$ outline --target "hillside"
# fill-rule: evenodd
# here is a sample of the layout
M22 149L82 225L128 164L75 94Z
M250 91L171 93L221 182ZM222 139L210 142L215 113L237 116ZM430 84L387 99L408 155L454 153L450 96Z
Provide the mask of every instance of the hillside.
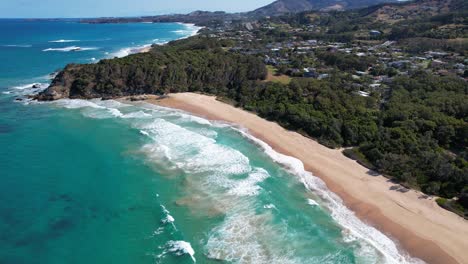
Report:
M427 19L435 16L442 15L452 12L460 12L467 9L467 2L459 0L447 0L443 1L435 0L420 0L402 4L384 4L369 8L370 13L369 16L374 18L376 22L383 22L392 24L411 19Z
M321 10L325 11L338 10L352 9L365 7L385 2L397 2L394 0L277 0L271 4L253 11L249 14L255 15L272 16L280 15L287 13L296 13L313 10Z

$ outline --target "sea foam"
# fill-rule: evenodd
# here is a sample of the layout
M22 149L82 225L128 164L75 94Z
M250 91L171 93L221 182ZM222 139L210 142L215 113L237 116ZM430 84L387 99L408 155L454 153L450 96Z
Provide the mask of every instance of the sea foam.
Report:
M81 40L76 40L64 39L61 39L57 40L52 40L48 42L53 43L67 43L74 42L78 42Z
M195 256L195 252L192 247L190 243L185 241L170 241L166 243L167 247L167 250L172 253L180 256L186 254L188 254L195 263L196 261Z
M28 84L22 85L11 87L14 89L20 90L29 89L43 89L48 87L48 84L44 83L32 83ZM38 88L33 88L35 86Z
M119 57L117 58L125 57L129 55L138 53L147 48L151 47L151 44L145 44L145 45L130 47L123 48L111 54L110 57Z
M96 47L87 47L71 46L67 46L69 47L57 48L49 48L42 50L45 52L55 51L62 52L75 52L82 51L97 50L100 48Z
M33 45L25 44L24 45L18 44L14 44L10 45L2 45L2 47L18 48L31 48L32 46Z
M199 27L194 24L184 23L177 23L182 25L186 28L183 29L172 31L174 33L185 36L185 38L186 38L197 35L201 28L203 27Z

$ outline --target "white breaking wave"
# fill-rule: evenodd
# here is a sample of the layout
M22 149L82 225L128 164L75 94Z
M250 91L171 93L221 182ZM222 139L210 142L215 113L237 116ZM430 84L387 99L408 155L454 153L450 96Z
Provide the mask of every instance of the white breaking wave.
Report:
M195 252L192 247L190 243L185 241L170 241L166 243L167 251L179 256L186 254L188 254L195 263L196 261L196 260L194 256Z
M138 53L154 44L159 45L164 45L168 43L170 41L158 39L153 39L151 44L147 44L138 46L130 47L123 48L115 52L111 53L109 57L114 58L112 57L117 57L119 58L127 56L133 54ZM193 24L188 24L178 23L183 25L187 28L186 29L173 31L173 33L175 33L182 36L182 37L178 39L182 39L197 35L198 31L202 28L198 27Z
M319 206L319 205L316 201L312 199L308 199L307 202L309 205L314 206Z
M119 58L124 57L129 55L138 53L145 49L152 46L150 45L152 44L147 44L145 45L137 46L133 47L129 47L123 48L118 51L111 54L111 57L117 57Z
M98 105L97 103L91 101L91 100L71 99L62 99L58 100L53 102L53 103L59 106L69 109L74 109L87 108L85 107L100 109L105 109L106 107Z
M182 25L186 28L184 29L172 31L172 32L177 34L179 35L183 35L185 39L186 38L197 35L200 30L202 27L195 26L195 24L183 23L177 23Z
M265 224L271 221L271 214L267 213L263 214L256 214L254 210L247 210L251 206L242 203L240 207L235 205L233 211L226 216L222 224L214 229L210 234L206 247L208 250L208 257L214 259L223 260L232 263L251 264L249 263L262 264L300 264L305 262L298 259L294 256L294 252L290 248L290 244L284 244L284 238L280 233L284 234L286 230L277 230L280 228ZM319 261L309 261L309 263L320 263Z
M31 95L36 94L42 91L47 88L50 85L46 83L39 83L35 82L37 83L33 83L11 87L9 91L8 90L8 94L14 94L20 96ZM23 102L26 102L28 103L32 100L28 100L28 98L23 98Z
M262 182L270 176L267 171L261 168L258 168L249 174L247 178L240 180L236 180L232 182L233 187L230 188L228 192L229 195L242 196L253 196L258 195L260 190L263 189L257 184Z
M164 224L165 223L172 223L176 220L170 215L167 215L165 219L162 220Z
M72 46L68 46L70 47L58 48L49 48L42 50L45 52L55 51L62 52L75 52L82 51L97 50L100 48L96 47L86 47Z
M82 112L85 116L92 118L99 119L117 118L128 119L143 119L152 118L152 115L144 112L140 110L140 111L125 113L123 113L118 109L131 107L131 105L126 104L113 100L105 100L95 99L91 100L71 99L59 99L61 100L54 101L53 104L66 108L71 109L83 109Z
M171 224L175 230L177 230L174 223L175 219L174 218L166 208L164 205L161 205L161 207L163 211L166 216L160 221L164 224Z
M48 84L44 83L32 83L28 84L22 85L11 87L14 89L20 90L29 89L43 89L48 87ZM34 88L35 87L37 88Z
M247 173L251 171L248 158L238 151L224 146L218 145L214 139L206 137L162 119L157 119L151 123L140 126L139 129L146 131L151 135L155 143L146 145L143 149L151 156L154 154L159 155L161 149L167 149L166 155L168 159L173 161L176 166L188 172L197 173L202 173L211 172L214 177L213 181L217 181L219 187L224 188L228 185L221 181L225 179L227 180L226 175L240 174ZM187 152L194 148L193 155L188 156Z
M267 204L262 207L265 209L276 209L275 205L273 204Z
M20 48L29 48L33 46L28 44L23 45L17 44L18 45L12 44L14 45L1 45L4 47L10 47L15 48L13 47Z
M81 40L76 40L64 39L61 39L57 40L48 41L51 43L67 43L74 42L78 42Z
M141 119L146 118L150 118L154 117L150 114L146 113L142 111L136 111L138 112L134 112L127 114L125 114L121 117L124 118L129 119L133 118L137 118Z

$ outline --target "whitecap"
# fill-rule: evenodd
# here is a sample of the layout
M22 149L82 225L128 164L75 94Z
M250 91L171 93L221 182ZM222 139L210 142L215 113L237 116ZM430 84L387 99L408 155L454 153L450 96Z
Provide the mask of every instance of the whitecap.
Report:
M192 247L190 243L185 241L179 240L181 241L172 241L172 240L167 242L166 247L167 247L167 251L179 256L186 254L188 254L195 263L196 261L196 260L194 256L195 252Z
M194 122L203 125L211 125L211 122L208 120L207 119L192 115L188 114L186 114L183 112L179 112L180 117L181 117L191 122Z
M171 31L174 33L178 34L179 35L183 35L185 39L186 38L197 35L201 28L203 27L199 27L194 24L184 23L177 23L182 25L186 28L183 29Z
M33 46L31 45L25 44L27 45L1 45L4 47L19 48L30 48Z
M105 107L99 105L89 100L75 99L62 99L58 100L53 102L53 103L59 106L69 109L77 109L89 107L92 108L101 109L105 109Z
M162 148L167 150L165 154L168 159L172 160L174 164L188 172L198 173L211 172L215 175L223 176L250 172L249 159L238 151L228 147L216 144L214 139L198 134L180 126L159 118L150 123L141 125L140 124L139 129L148 132L152 137L155 143L144 146L143 150L148 153L150 158L154 157L156 162Z
M79 42L80 40L62 39L58 39L60 40L52 40L48 42L53 43L66 43L75 42Z
M307 198L307 203L312 206L319 206L319 204L314 200L309 198L308 200Z
M156 236L162 234L164 231L164 227L160 227L152 233L154 234L152 235Z
M107 110L115 117L121 117L125 116L120 112L121 111L115 108L108 108Z
M161 205L161 207L163 211L163 213L167 216L160 221L164 224L172 224L172 226L173 226L175 230L176 228L174 224L175 219L174 218L166 208L164 205Z
M267 204L262 207L265 209L276 209L276 206L273 204Z
M123 103L119 101L115 100L108 100L94 99L90 100L90 101L105 107L112 108L117 108L130 107L133 105Z
M129 55L134 54L141 52L145 49L152 46L150 45L152 44L147 44L145 45L130 47L123 48L111 54L111 57L119 57L117 58L125 57Z
M31 84L20 85L12 87L11 88L8 92L13 94L22 96L27 95L31 95L36 94L42 91L47 88L50 85L46 83L29 83ZM24 98L23 102L27 101Z
M229 195L242 196L254 196L258 194L262 188L258 184L266 179L270 176L267 171L261 168L257 168L252 172L250 173L246 179L240 180L235 180L232 182L232 186L228 192Z
M253 211L249 211L245 210L246 203L239 206L237 202L232 206L235 208L232 213L228 214L222 224L214 229L210 234L206 244L207 252L207 256L212 259L221 260L231 263L247 264L251 263L266 264L274 263L289 264L299 264L305 262L298 259L290 249L288 245L284 245L279 233L279 227L274 227L265 223L271 221L271 213L257 214ZM311 261L307 263L321 263ZM268 240L268 244L263 242Z
M167 215L165 219L164 217L163 221L162 219L163 223L173 223L175 220L173 216L169 215Z
M82 51L97 50L100 48L96 47L87 47L71 46L67 46L69 47L57 48L49 48L42 50L45 52L55 51L62 52L75 52Z
M22 85L11 87L14 89L20 90L29 89L43 89L48 87L48 84L44 83L32 83L28 84ZM36 86L36 88L32 88L35 86Z
M137 118L141 119L146 118L152 118L152 115L144 112L142 111L136 111L138 112L133 112L126 114L125 114L121 117L127 119Z

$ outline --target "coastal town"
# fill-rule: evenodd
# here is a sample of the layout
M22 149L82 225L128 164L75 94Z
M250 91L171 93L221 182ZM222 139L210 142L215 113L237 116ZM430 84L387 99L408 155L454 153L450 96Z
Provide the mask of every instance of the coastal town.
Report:
M449 76L468 81L468 60L464 54L454 51L429 50L421 52L413 52L405 50L397 41L382 39L382 31L372 29L360 33L359 40L348 42L340 42L317 39L304 39L299 36L312 32L322 32L328 29L312 23L294 27L290 24L267 18L261 21L249 22L238 22L226 21L221 25L204 28L201 33L213 38L230 41L230 45L227 50L237 53L262 57L269 70L268 80L288 83L292 78L297 77L320 79L328 78L338 70L347 74L352 78L352 86L356 88L356 94L366 97L376 93L383 94L396 76L408 76L415 72L422 71L432 75ZM272 41L273 35L282 34L281 41ZM466 47L467 43L460 42L460 47Z

